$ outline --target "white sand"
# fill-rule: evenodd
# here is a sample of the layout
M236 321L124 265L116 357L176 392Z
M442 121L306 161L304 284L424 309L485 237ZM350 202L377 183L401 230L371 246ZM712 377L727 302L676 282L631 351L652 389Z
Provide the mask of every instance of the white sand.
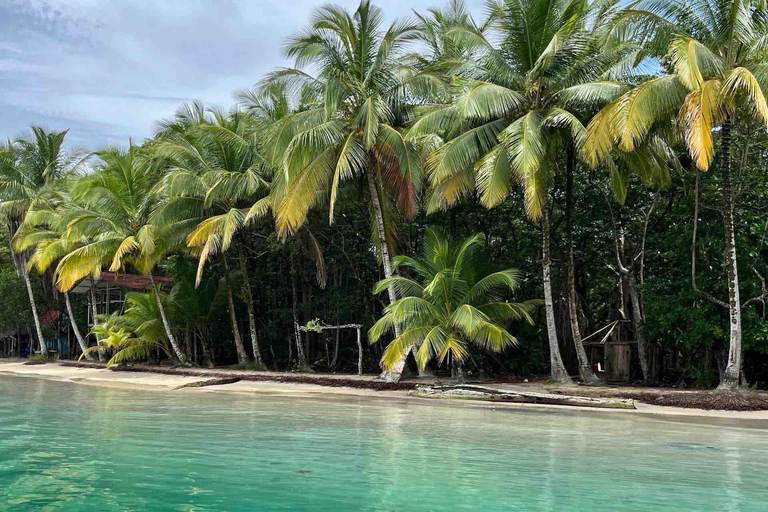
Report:
M538 408L608 414L625 414L658 415L683 418L712 418L749 420L744 425L768 429L768 411L711 411L649 405L635 402L636 410L603 409L550 405L526 404L507 404L480 402L433 400L408 396L406 391L380 391L343 387L332 387L310 384L261 381L241 381L231 384L181 389L173 392L184 393L230 393L272 395L302 397L334 396L409 399L428 403L461 407L526 408ZM185 384L204 381L213 378L205 371L201 371L199 377L159 374L140 372L115 372L99 368L83 368L62 366L57 364L26 365L20 360L0 360L0 374L63 380L89 385L135 389L171 391ZM337 375L336 378L372 379L368 377Z

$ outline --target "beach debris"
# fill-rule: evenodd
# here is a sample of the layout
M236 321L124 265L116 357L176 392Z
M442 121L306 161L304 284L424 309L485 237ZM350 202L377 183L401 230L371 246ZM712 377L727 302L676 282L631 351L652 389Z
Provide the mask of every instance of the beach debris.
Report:
M238 377L232 378L219 378L211 379L184 384L173 389L177 390L185 388L194 388L211 386L231 384L241 381L242 379Z
M600 398L564 395L545 393L503 390L474 385L455 385L453 386L419 386L414 390L409 392L409 395L426 398L475 400L496 402L561 405L584 407L622 409L634 409L634 400L624 398Z

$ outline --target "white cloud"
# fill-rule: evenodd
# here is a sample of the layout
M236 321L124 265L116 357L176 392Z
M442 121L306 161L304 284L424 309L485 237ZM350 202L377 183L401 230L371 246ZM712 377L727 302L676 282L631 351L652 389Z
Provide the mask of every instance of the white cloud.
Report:
M0 5L0 107L5 113L0 118L0 137L12 136L34 123L58 129L71 125L70 139L94 147L128 141L129 137L139 140L151 135L154 122L171 114L180 103L195 99L225 107L231 105L233 90L254 84L269 69L287 64L280 52L284 39L306 25L310 12L323 0L167 0L160 2L141 0L8 0ZM386 2L379 2L389 17L410 16L413 8L420 9L443 4L448 0L422 0ZM337 2L353 10L357 0L345 0ZM474 0L469 3L479 13L481 0Z

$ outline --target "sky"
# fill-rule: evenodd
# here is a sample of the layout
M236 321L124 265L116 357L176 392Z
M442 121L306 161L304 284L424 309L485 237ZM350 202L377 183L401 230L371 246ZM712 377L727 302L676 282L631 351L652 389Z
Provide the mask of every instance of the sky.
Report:
M280 52L285 38L307 26L311 10L321 4L320 0L0 0L0 138L16 137L35 124L54 130L69 129L68 140L70 145L93 149L109 145L127 145L130 137L138 143L153 133L155 121L170 116L180 104L196 100L223 107L233 106L235 90L251 86L265 73L277 67L289 65ZM422 12L430 7L443 7L448 0L378 0L389 19L412 15L411 8ZM480 16L482 0L468 0L471 11ZM333 0L337 4L354 10L359 0Z

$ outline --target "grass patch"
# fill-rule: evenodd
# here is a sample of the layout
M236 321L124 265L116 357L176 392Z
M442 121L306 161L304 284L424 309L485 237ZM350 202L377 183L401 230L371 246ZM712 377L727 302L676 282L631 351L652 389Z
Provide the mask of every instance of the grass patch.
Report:
M49 354L34 354L27 359L29 360L23 364L28 365L36 365L45 364L54 360L47 355Z

